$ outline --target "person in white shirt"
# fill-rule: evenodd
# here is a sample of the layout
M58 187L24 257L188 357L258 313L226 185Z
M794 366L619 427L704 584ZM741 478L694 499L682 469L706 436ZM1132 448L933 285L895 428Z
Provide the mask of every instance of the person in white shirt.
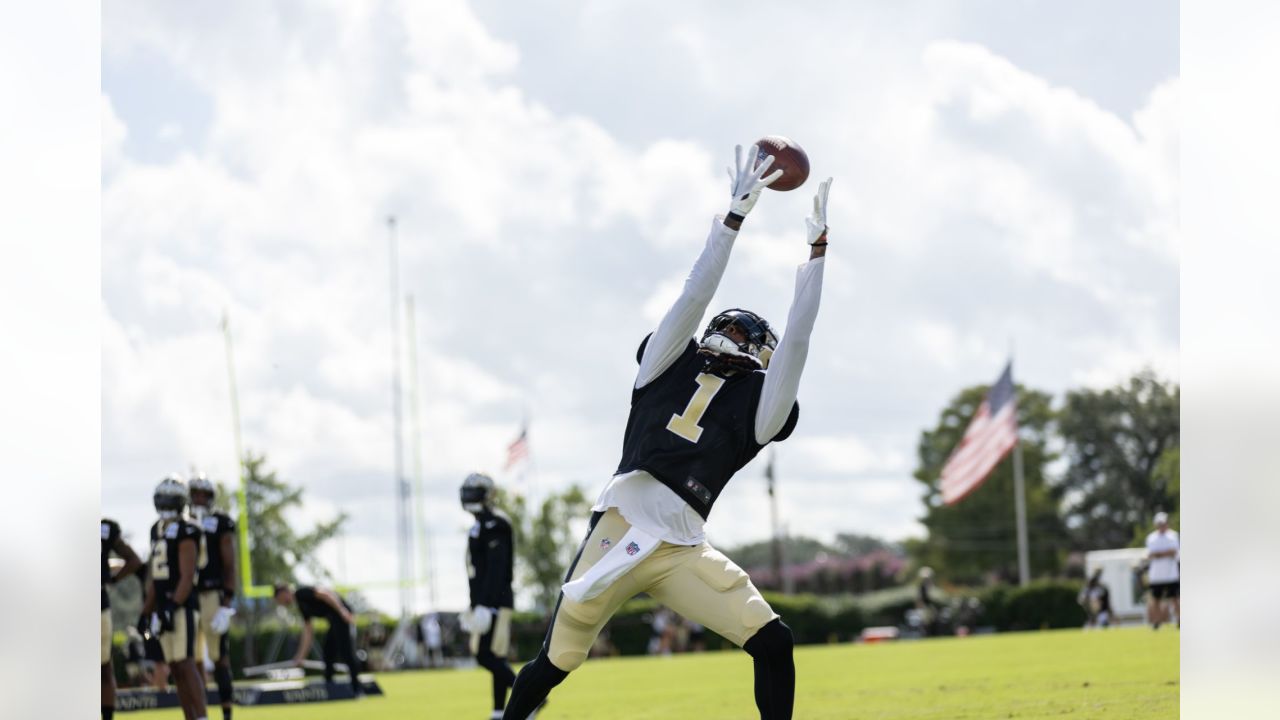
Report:
M798 423L797 391L819 305L827 240L826 207L831 179L821 183L807 224L808 261L797 270L795 293L785 333L780 342L765 319L747 310L729 309L713 317L698 340L694 335L723 275L740 226L766 186L782 175L780 170L765 176L774 159L739 147L731 179L730 212L714 219L709 237L675 303L641 345L620 463L594 506L587 536L570 567L542 649L518 676L503 718L525 720L566 676L582 664L600 630L625 601L643 591L672 610L741 646L753 658L756 702L762 720L791 719L795 680L792 634L740 568L706 542L703 524L731 477L769 443L787 439Z
M1179 534L1168 527L1168 514L1159 511L1154 518L1155 530L1146 537L1149 593L1148 598L1148 619L1154 629L1158 629L1162 623L1169 621L1168 606L1170 605L1180 628L1180 553Z

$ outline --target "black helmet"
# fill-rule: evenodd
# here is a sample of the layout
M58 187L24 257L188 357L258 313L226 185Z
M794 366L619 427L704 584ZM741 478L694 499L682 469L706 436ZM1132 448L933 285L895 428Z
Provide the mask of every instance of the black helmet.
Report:
M173 519L179 517L185 509L189 500L188 487L178 474L170 474L156 487L153 498L155 507L162 519Z
M777 345L777 337L767 322L760 316L750 311L734 308L720 313L711 319L702 335L699 352L706 356L708 368L712 370L748 370L767 369L771 357ZM739 344L723 333L730 327L737 327L745 337Z
M480 473L471 473L465 479L460 490L460 495L462 507L469 512L479 512L492 503L496 488L495 484L492 478L486 474Z

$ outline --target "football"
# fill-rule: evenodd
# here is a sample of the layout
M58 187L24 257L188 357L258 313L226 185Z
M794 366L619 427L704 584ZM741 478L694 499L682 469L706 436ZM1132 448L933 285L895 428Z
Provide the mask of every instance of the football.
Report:
M808 156L801 147L789 138L777 135L769 135L757 141L757 164L770 155L774 156L774 162L766 176L780 168L784 174L768 186L772 190L789 191L800 187L808 178L810 169Z

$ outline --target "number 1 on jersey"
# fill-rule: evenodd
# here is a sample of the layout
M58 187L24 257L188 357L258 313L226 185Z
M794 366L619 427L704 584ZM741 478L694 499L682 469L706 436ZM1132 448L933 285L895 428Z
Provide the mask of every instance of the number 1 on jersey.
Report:
M691 442L697 443L703 431L702 427L698 424L702 418L710 402L725 383L724 378L711 374L701 373L696 376L695 380L699 386L683 412L677 415L673 414L667 425L666 429Z

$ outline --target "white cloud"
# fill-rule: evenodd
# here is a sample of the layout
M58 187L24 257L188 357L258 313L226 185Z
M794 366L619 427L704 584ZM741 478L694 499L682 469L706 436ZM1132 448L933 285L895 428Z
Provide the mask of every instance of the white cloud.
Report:
M918 483L910 478L916 434L960 386L992 379L1012 338L1016 338L1020 380L1055 392L1151 362L1177 373L1177 79L1156 86L1142 110L1127 120L976 45L945 41L945 15L917 26L890 9L814 24L811 9L777 20L768 5L752 5L714 34L698 12L649 34L644 17L622 31L625 12L598 4L576 12L552 44L532 24L498 34L465 2L289 6L242 2L211 9L162 3L109 6L103 14L104 64L139 55L164 63L212 108L207 132L174 135L167 161L143 161L146 138L130 133L137 88L105 87L103 101L103 508L138 533L145 525L151 488L165 472L195 463L225 479L235 476L220 317L231 315L246 446L264 451L282 476L306 486L316 518L339 506L353 515L345 546L353 580L380 580L393 571L387 214L397 215L404 290L417 300L425 475L446 604L463 601L457 572L466 517L454 507L456 484L471 469L497 470L526 410L532 415L533 483L541 491L578 481L595 493L617 462L637 344L674 296L726 195L723 167L734 143L783 128L810 150L815 176L832 175L832 244L822 308L801 393L801 429L779 451L788 478L782 501L793 532L909 534L920 511ZM748 306L784 324L809 201L809 189L767 195L748 222L713 307ZM708 527L719 543L757 539L768 531L758 460L742 472ZM806 26L842 42L785 44L771 61L744 69L738 30L762 27L767 14L781 37ZM548 64L582 86L551 90L528 70ZM592 72L608 75L619 102L600 105ZM369 593L390 608L394 592ZM750 87L773 88L766 103Z

